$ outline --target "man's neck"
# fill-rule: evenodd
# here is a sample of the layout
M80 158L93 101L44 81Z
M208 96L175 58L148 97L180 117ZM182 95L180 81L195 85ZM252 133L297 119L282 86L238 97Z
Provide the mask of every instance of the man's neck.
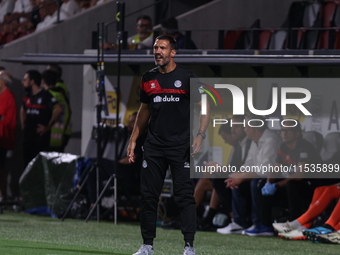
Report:
M159 72L163 74L168 73L172 71L176 68L176 63L172 61L170 61L168 65L162 67L160 66L159 68Z
M3 87L5 88L0 89L0 96L7 88L8 87Z
M32 87L32 95L35 95L39 93L42 89L41 87L34 85Z
M255 135L254 134L254 138L253 141L257 143L258 143L264 132L257 131Z

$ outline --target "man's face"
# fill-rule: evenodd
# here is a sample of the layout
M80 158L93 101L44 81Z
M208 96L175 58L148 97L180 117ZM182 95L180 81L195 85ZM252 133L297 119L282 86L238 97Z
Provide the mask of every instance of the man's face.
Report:
M136 30L139 35L141 40L143 40L148 37L151 33L152 27L150 20L144 19L139 19L136 26Z
M248 119L246 119L246 122L244 130L248 139L254 140L254 135L256 130L255 127L250 127L248 124Z
M6 86L5 81L1 78L1 74L0 77L0 94L1 92L1 91L6 89Z
M230 145L233 145L234 140L231 134L228 134L222 131L221 130L220 134L223 139L225 142L226 143Z
M281 132L281 136L284 143L291 143L297 140L300 134L300 132L293 127L282 127Z
M133 130L136 119L136 115L132 115L129 117L129 121L127 127L128 131L132 132L131 131Z
M22 84L24 88L28 88L31 87L28 73L27 72L24 76L23 81L22 79Z
M238 141L242 141L246 135L245 130L245 129L242 124L233 124L232 129L231 127L231 132L233 139ZM243 120L241 119L233 118L232 121L233 123L238 122L243 122Z
M158 66L163 67L169 64L169 63L171 59L175 54L176 52L175 50L171 50L169 41L167 40L156 40L154 44L154 54L155 64Z

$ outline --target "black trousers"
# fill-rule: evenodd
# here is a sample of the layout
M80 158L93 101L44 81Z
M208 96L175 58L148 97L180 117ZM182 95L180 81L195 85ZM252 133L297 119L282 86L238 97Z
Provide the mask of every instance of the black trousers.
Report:
M270 196L262 196L262 223L267 226L270 226L272 222L272 208L275 206L284 207L288 207L289 213L289 221L293 221L299 217L307 210L310 203L312 199L314 190L318 186L317 180L303 179L299 181L294 180L288 181L285 187L278 189L274 195Z
M215 190L220 200L224 213L230 214L228 213L232 212L232 191L230 188L226 188L226 183L224 183L225 179L226 178L213 178L212 181L213 187Z
M157 147L144 146L144 150L143 161L141 171L141 192L142 196L141 209L141 232L144 240L144 244L153 244L153 240L156 236L157 207L164 182L164 179L169 165L170 167L173 181L174 195L174 199L178 206L181 223L181 230L185 241L194 239L196 228L196 218L195 201L193 196L194 192L194 180L190 178L190 171L189 164L190 150L188 146L182 147L161 148Z

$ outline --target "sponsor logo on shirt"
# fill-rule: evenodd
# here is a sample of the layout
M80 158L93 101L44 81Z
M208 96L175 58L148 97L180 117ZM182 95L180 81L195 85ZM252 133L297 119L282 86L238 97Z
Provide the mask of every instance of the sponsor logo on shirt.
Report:
M172 96L174 95L169 96L165 95L164 97L158 96L157 96L153 98L153 102L157 103L158 102L179 102L180 100L180 98L178 97Z
M155 87L155 83L153 83L155 82L151 83L151 89L154 89Z
M182 82L179 80L177 80L174 82L174 86L177 88L181 87L182 86Z
M26 113L27 111L27 114L38 115L39 115L39 110L35 109L27 109Z
M184 168L190 168L190 166L189 162L185 162L184 164Z

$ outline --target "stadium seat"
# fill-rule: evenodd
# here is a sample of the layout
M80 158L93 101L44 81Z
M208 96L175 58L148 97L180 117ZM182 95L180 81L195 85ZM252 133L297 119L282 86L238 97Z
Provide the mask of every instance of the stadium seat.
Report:
M336 10L337 10L338 4L337 2L327 2L323 7L321 12L321 16L323 23L323 27L326 28L330 28L333 24L333 22ZM334 43L334 39L330 41L329 38L330 34L334 34L334 32L333 31L325 30L326 31L321 31L320 36L318 47L318 49L326 49L333 48ZM328 44L331 43L331 46Z
M315 49L317 46L318 41L319 37L319 31L317 30L310 30L305 28L318 28L322 26L320 16L321 4L317 2L307 2L306 6L304 10L302 21L302 26L299 31L298 34L298 42L297 44L299 49Z
M302 27L302 21L303 15L306 5L307 1L295 1L297 2L293 2L290 6L288 15L287 19L284 24L283 27L294 28ZM297 43L298 31L294 30L290 30L288 34L287 47L291 49L296 49L298 44Z
M258 36L259 32L254 30L245 30L247 31L242 31L242 32L234 47L234 49L247 49L245 50L253 49L257 49L258 47ZM260 28L260 21L258 18L251 26L250 28Z
M234 49L236 43L242 33L242 31L232 30L230 30L226 32L224 40L224 49Z
M268 48L271 38L273 31L267 30L263 31L262 31L259 36L259 42L258 49L262 50L267 49L268 49Z
M282 31L282 30L280 31L275 31L272 35L269 44L268 49L271 49L280 50L285 48L287 33L287 31Z
M303 138L312 144L317 150L320 153L323 146L323 137L321 133L314 131L308 131L303 134Z
M340 132L332 132L330 133L329 133L325 136L322 149L320 153L323 161L326 162L332 159L335 154L340 150Z

